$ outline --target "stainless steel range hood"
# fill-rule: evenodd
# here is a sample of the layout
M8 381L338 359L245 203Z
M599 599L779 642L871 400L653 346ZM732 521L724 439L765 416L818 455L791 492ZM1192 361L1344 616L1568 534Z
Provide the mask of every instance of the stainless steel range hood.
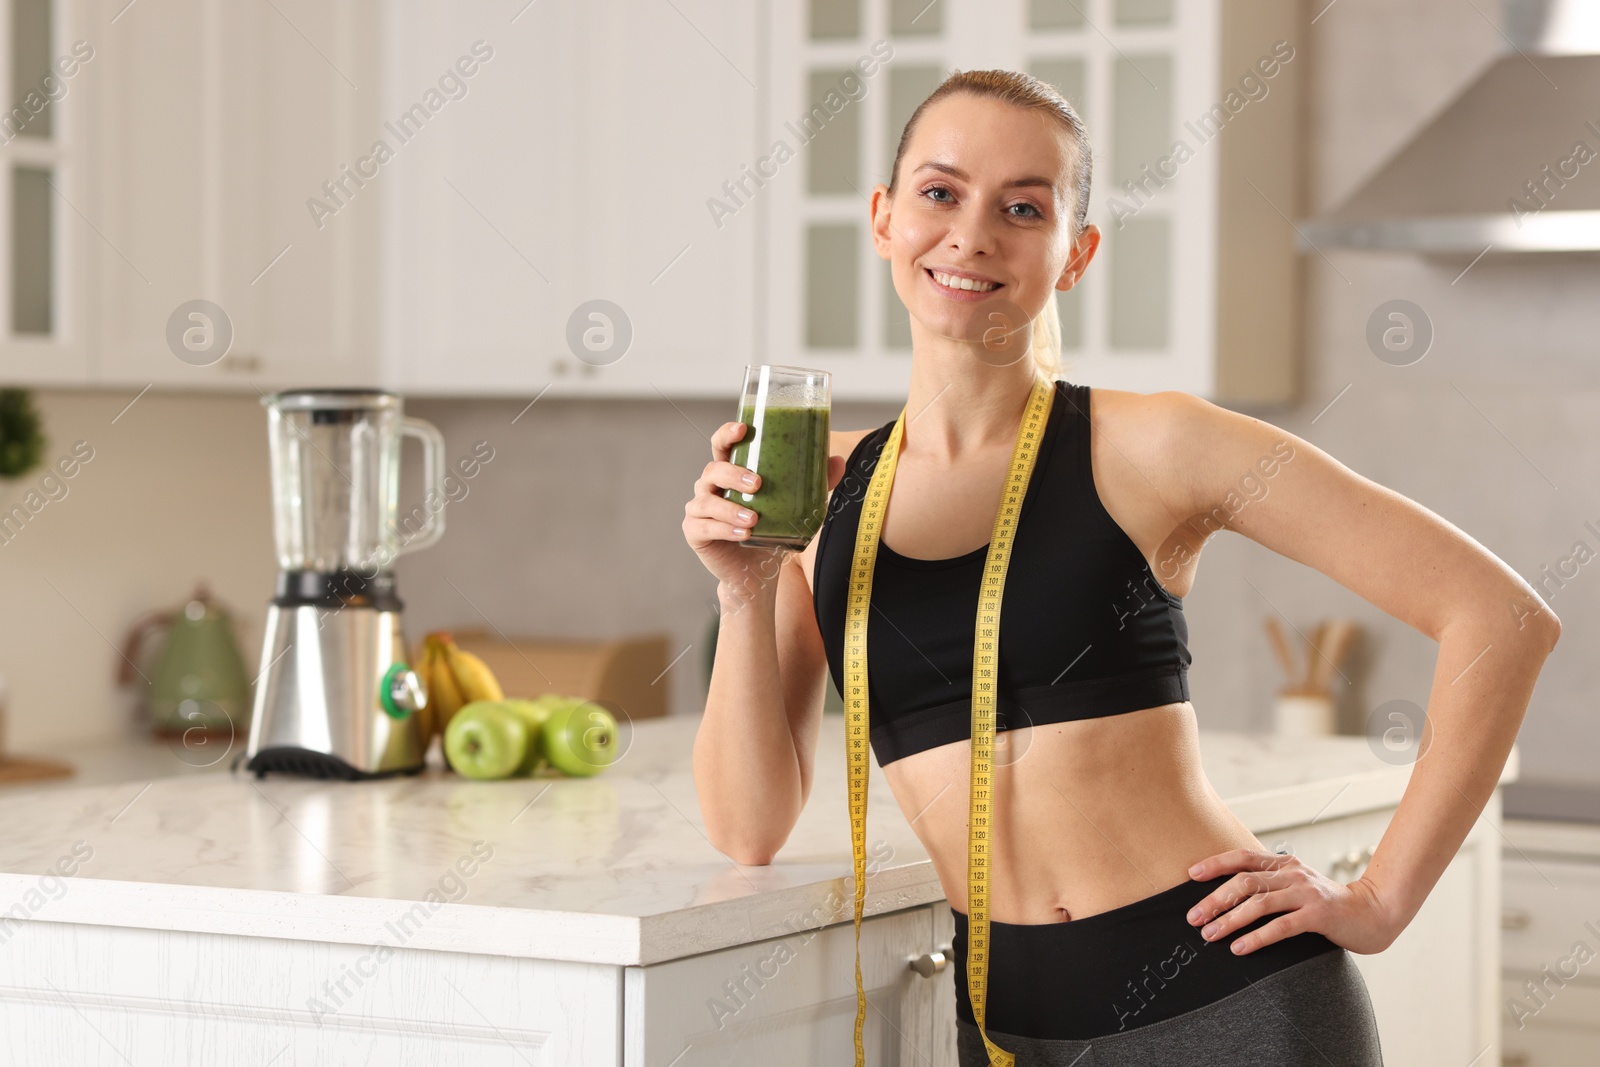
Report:
M1595 0L1507 0L1501 12L1506 51L1376 172L1375 176L1335 210L1299 224L1301 249L1340 247L1432 253L1535 252L1600 252L1600 3Z

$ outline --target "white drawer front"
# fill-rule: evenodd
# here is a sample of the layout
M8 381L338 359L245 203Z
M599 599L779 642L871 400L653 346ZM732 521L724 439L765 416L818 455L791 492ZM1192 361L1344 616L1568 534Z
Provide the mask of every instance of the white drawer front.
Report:
M1559 978L1576 977L1600 983L1600 864L1569 862L1538 855L1520 856L1512 848L1504 851L1502 917L1503 968L1536 973L1546 966ZM1594 956L1587 964L1579 964L1574 951L1581 944L1577 954Z
M1549 991L1536 998L1529 994L1523 983L1534 976L1509 972L1502 983L1504 1011L1502 1021L1504 1067L1591 1067L1600 1062L1600 984L1569 982L1563 987L1549 986Z
M854 1062L853 1036L857 1007L855 979L856 943L853 921L815 928L805 923L796 934L648 966L626 968L624 1065L633 1067L707 1067L746 1063L758 1067L803 1067ZM863 1043L869 1065L888 1067L938 1067L954 1042L941 1037L942 1054L932 1052L934 997L955 996L948 962L927 977L909 966L933 947L933 911L949 906L943 902L865 919L861 926L860 967L869 1004L864 1021Z

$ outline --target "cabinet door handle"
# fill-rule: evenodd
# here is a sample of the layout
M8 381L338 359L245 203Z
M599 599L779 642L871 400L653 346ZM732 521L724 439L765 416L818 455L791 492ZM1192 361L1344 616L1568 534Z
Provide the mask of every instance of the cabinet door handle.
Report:
M941 972L948 966L949 958L947 950L937 950L930 953L925 953L911 960L908 966L924 978L931 977Z
M1373 856L1374 850L1371 846L1356 850L1352 850L1334 859L1330 865L1330 871L1335 878L1348 878L1352 880L1360 876Z
M250 353L229 353L223 357L220 367L224 372L243 373L258 373L261 368L261 359L258 354Z
M1527 909L1515 908L1506 908L1502 909L1501 924L1502 929L1511 930L1519 930L1527 928L1531 921L1531 914Z

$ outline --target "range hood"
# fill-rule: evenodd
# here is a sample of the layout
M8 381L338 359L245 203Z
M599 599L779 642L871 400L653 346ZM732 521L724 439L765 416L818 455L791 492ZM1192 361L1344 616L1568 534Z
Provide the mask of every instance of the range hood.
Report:
M1437 253L1532 252L1600 252L1600 3L1595 0L1506 0L1500 14L1505 51L1345 202L1327 214L1300 223L1299 248L1308 251L1333 247Z

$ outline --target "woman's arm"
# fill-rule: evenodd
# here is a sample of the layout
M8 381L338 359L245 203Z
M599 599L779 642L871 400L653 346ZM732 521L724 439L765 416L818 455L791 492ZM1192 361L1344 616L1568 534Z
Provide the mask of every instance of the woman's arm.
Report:
M1202 860L1190 872L1197 880L1242 871L1199 903L1190 918L1196 925L1217 920L1208 939L1227 934L1267 913L1286 912L1236 941L1235 951L1249 951L1304 930L1315 930L1354 952L1375 952L1387 947L1411 921L1477 819L1500 777L1544 661L1559 638L1560 622L1529 584L1469 535L1415 502L1354 472L1318 448L1280 428L1179 392L1151 397L1162 418L1159 454L1169 461L1168 470L1149 474L1190 519L1187 542L1196 548L1212 531L1227 528L1322 572L1440 644L1417 760L1402 800L1362 876L1346 886L1328 879L1291 856L1238 849Z
M719 623L706 707L692 747L693 772L700 805L712 846L743 865L769 865L800 818L812 787L828 676L825 649L816 619L808 574L813 572L820 534L801 552L768 553L746 549L748 565L737 568L737 581L718 581ZM868 431L832 432L827 476L829 494L841 478L850 446Z
M825 663L805 578L793 553L771 557L774 576L736 588L718 583L720 614L712 674L703 718L693 745L693 772L702 812L713 847L743 865L769 865L797 822L809 795L822 712Z

